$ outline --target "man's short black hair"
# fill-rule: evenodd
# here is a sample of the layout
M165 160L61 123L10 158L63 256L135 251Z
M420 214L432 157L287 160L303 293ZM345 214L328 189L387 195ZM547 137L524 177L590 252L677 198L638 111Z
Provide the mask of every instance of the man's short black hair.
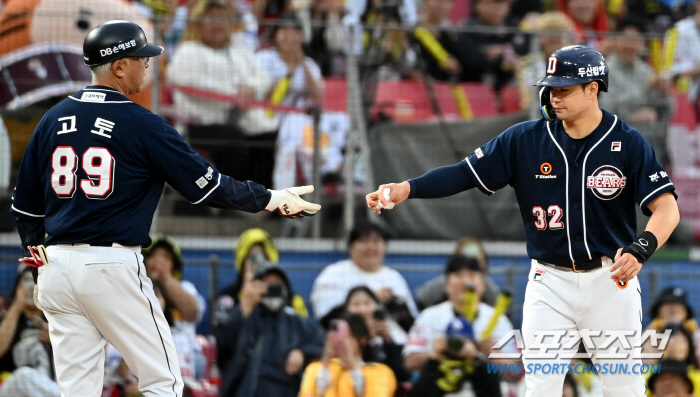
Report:
M353 243L358 240L373 234L377 234L386 242L389 238L388 234L381 227L374 223L368 222L362 222L356 224L351 231L349 235L348 242L348 247Z
M469 257L462 254L454 254L449 257L447 262L445 266L444 273L447 277L449 274L456 273L462 270L468 270L481 273L481 268L478 259L474 257Z

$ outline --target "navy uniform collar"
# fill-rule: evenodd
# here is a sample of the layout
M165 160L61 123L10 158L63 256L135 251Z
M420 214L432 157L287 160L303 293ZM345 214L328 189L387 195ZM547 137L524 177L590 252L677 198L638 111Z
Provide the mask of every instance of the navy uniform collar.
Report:
M566 137L573 140L578 141L582 141L586 140L591 137L598 136L604 134L608 131L615 121L615 116L612 114L602 109L601 110L603 116L599 124L590 134L583 138L576 139L569 136L566 132L563 126L563 121L557 119L557 130Z
M127 97L117 90L111 87L99 85L91 85L82 90L77 92L69 97L70 98L80 102L105 103L133 103Z

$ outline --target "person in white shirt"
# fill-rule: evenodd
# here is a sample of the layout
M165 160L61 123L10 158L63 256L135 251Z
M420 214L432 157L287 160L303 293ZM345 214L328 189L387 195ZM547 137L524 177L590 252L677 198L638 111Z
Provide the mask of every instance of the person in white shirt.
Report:
M332 137L318 125L314 125L314 118L308 114L308 110L320 104L323 98L323 80L320 68L312 58L306 56L303 49L303 35L301 21L292 13L287 13L276 19L273 37L274 46L260 51L256 54L259 63L274 82L270 97L271 103L297 108L299 112L267 112L268 117L277 121L279 126L272 186L285 186L291 182L311 181L313 165L313 142L314 128L321 128L321 152L322 172L326 172L329 152L329 143L339 141L336 137ZM340 152L340 144L332 148Z
M274 165L274 149L277 136L278 120L268 117L265 108L247 106L245 102L266 100L273 83L265 69L261 67L245 36L243 24L231 24L237 19L235 7L228 7L216 1L205 1L199 3L193 10L183 41L174 53L172 61L166 71L168 83L173 89L174 106L180 122L187 126L187 137L194 148L206 151L218 170L241 180L253 180L266 186L272 186L272 172ZM234 104L225 101L205 98L184 92L183 88L193 88L234 97L238 102Z
M432 358L442 356L443 352L438 352L439 340L444 341L448 327L455 318L463 317L467 290L470 286L474 288L478 304L476 314L471 324L473 330L474 340L483 359L487 358L492 351L493 346L513 330L513 326L506 316L501 314L496 323L495 327L490 335L483 334L495 312L494 307L482 302L481 297L485 288L483 276L477 258L456 254L449 258L444 271L446 279L445 288L448 297L447 301L428 308L421 312L410 331L408 341L403 350L405 366L409 371L418 371ZM517 348L512 338L500 349L498 353L516 353ZM519 374L504 374L503 377L515 380L520 378ZM498 363L509 364L511 361L490 360L491 363Z
M369 223L356 224L350 234L348 245L350 258L330 265L323 269L314 282L311 294L311 301L316 318L322 319L334 310L341 310L348 293L354 286L367 285L377 296L389 313L404 329L409 328L418 312L412 295L407 283L400 273L384 264L387 237L385 233L379 226Z

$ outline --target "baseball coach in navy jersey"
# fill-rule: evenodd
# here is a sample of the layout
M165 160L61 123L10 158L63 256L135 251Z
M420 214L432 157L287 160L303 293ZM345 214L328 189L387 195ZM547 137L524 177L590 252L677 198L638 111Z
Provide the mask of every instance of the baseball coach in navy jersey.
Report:
M50 337L54 352L57 381L65 397L92 397L101 395L105 345L108 341L121 352L128 366L139 380L139 390L147 396L182 396L183 384L170 330L145 270L139 247L150 245L149 231L154 213L166 182L194 204L256 212L264 209L288 217L314 215L321 207L301 199L299 195L313 191L313 186L295 187L283 190L270 190L252 181L241 182L220 173L188 146L179 133L163 119L129 100L129 96L142 90L150 58L162 54L163 48L148 43L142 28L128 21L110 21L95 27L86 36L83 48L85 64L90 67L93 77L92 85L68 97L48 111L34 131L21 162L11 212L15 216L25 255L22 261L35 268L35 299L49 321Z
M622 364L627 371L600 373L605 397L644 396L645 384L641 375L633 370L640 361L642 319L641 290L637 276L643 265L660 245L665 243L680 220L673 184L656 159L653 149L640 133L613 114L599 109L598 94L608 90L608 66L600 52L585 46L569 46L556 51L549 57L545 77L535 84L540 86L543 118L514 125L472 153L458 164L436 168L420 177L396 184L385 184L366 196L368 207L378 213L410 198L436 198L449 196L475 187L487 195L510 184L515 191L526 233L528 255L532 260L524 304L522 334L524 345L523 364L538 364L550 371L526 371L526 397L561 396L565 372L552 370L566 367L579 344L566 345L547 351L557 353L551 358L531 356L528 346L541 346L541 336L547 332L564 332L573 339L586 332L608 335L610 331L627 332L629 339L616 341L609 347L620 351L625 358L602 351L600 344L584 344L595 364ZM645 230L637 236L636 205L649 217Z

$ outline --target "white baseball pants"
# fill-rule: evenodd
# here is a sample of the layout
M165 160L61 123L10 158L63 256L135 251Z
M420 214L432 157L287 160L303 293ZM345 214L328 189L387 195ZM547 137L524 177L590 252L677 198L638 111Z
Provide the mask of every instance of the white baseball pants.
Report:
M151 280L147 277L140 249L136 247L123 247L116 244L112 247L99 247L82 244L48 246L49 263L39 269L38 287L39 293L38 297L48 321L58 383L65 397L95 397L101 394L103 383L106 340L114 345L122 355L127 365L139 380L139 388L145 395L155 397L181 397L183 388L179 365L170 330L152 286Z
M601 331L601 336L593 339L597 348L593 351L589 350L594 364L608 365L608 374L600 374L604 397L644 397L646 388L642 375L633 373L635 369L640 370L641 359L635 359L632 351L617 340L611 345L621 353L626 353L627 358L596 358L594 353L600 353L601 344L611 340L610 331L621 330L634 331L634 335L625 338L633 349L641 350L642 313L641 291L637 277L629 281L624 289L618 287L615 281L610 280L612 260L603 257L603 267L592 271L578 273L532 261L524 302L522 332L523 341L526 349L523 353L523 364L531 369L539 363L542 370L525 375L526 397L561 397L565 373L561 371L572 359L559 357L560 354L575 353L578 349L578 343L568 349L561 347L546 351L559 353L557 358L529 358L526 352L531 346L538 347L537 342L547 344L552 343L553 337L537 340L536 331L572 331L588 329L592 331ZM561 370L557 373L543 370L545 364L549 364L548 369L553 369L555 364ZM562 341L576 339L563 337Z

